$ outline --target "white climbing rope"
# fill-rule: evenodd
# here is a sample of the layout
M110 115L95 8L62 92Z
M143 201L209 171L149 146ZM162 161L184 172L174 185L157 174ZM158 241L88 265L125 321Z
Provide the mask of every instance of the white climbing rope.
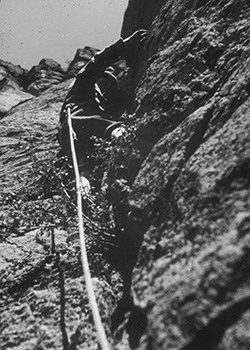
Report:
M67 107L67 118L69 130L70 144L73 162L74 171L75 175L76 183L77 198L78 220L79 234L80 238L81 254L82 264L88 296L91 309L99 341L102 350L109 350L111 349L106 336L104 328L102 323L96 300L89 267L87 254L85 241L84 226L82 211L82 200L81 183L79 169L76 154L75 148L74 141L76 137L72 124L72 120L70 107Z

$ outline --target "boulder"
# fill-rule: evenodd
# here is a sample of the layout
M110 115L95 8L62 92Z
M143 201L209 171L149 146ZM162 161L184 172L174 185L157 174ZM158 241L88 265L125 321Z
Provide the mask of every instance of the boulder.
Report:
M47 68L52 71L56 71L62 73L60 74L64 74L65 73L63 69L59 63L52 59L45 58L43 59L39 62L39 65Z
M33 97L32 95L23 91L23 87L22 85L25 79L26 71L19 66L16 66L8 62L0 60L0 117L3 117L10 109L18 104L27 100Z
M1 82L1 77L2 71L6 71L4 72L10 77L15 78L19 85L21 86L23 85L25 80L25 76L27 72L28 71L24 69L19 65L15 65L11 63L0 59L0 80Z
M75 76L81 68L89 62L96 52L98 52L98 50L89 46L86 46L86 47L82 49L80 47L77 51L74 58L70 64L67 70L67 78L71 78Z
M38 65L32 67L26 75L26 88L28 92L33 94L37 96L39 95L53 85L57 84L65 79L65 73L60 64L55 61L51 59L42 59Z

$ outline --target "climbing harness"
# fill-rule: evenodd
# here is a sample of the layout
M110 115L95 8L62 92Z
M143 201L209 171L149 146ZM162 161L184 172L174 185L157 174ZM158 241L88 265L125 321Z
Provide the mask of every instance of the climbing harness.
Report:
M109 345L101 319L96 300L89 267L87 254L85 240L84 226L82 208L82 198L81 183L79 169L76 154L74 142L76 135L73 129L72 123L72 119L70 105L67 108L67 119L69 130L70 144L73 162L73 166L75 175L77 196L78 225L79 231L81 254L82 265L85 279L86 287L90 305L100 345L103 350L110 350L110 345Z

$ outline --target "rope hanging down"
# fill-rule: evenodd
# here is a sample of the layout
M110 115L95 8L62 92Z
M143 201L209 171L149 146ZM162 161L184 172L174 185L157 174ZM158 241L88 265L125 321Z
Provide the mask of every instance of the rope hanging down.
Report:
M111 350L102 324L101 319L96 300L89 267L87 254L85 241L84 226L82 211L82 201L81 182L78 164L75 150L74 139L76 139L76 136L72 126L72 119L70 107L67 107L67 118L69 130L70 143L73 162L73 166L75 175L76 183L77 198L78 220L79 234L80 238L81 256L82 264L85 280L87 292L92 313L97 333L102 350Z

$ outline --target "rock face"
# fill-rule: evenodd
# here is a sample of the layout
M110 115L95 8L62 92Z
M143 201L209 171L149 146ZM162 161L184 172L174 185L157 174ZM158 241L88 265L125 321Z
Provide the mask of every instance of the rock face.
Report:
M6 77L10 78L11 77L15 79L19 84L19 85L23 85L25 78L25 74L28 72L19 65L17 66L12 64L12 63L4 61L0 59L0 64L1 70L0 75L1 73L1 81L3 77L6 78Z
M33 97L34 96L21 90L17 87L13 87L13 84L8 83L1 89L0 94L0 117L4 116L11 108Z
M79 70L89 61L98 50L94 48L87 46L86 47L82 49L78 49L73 60L70 64L67 70L67 78L74 77Z
M64 71L59 63L51 59L42 59L38 65L32 67L30 71L26 74L26 81L27 91L31 93L36 96L40 95L44 91L53 85L55 85L64 80L66 76Z
M130 0L124 16L123 27L122 25L121 36L124 38L132 34L135 30L142 29L148 29L160 8L165 2L165 0L156 0L154 1L146 0L143 2L140 0Z
M135 229L133 234L144 237L133 279L133 287L139 304L145 311L147 318L147 328L143 337L137 344L140 349L246 349L250 347L249 328L250 317L249 260L250 218L249 166L250 142L249 123L250 101L250 48L249 25L250 8L248 1L167 1L151 25L144 53L141 57L136 94L137 108L134 120L137 126L139 135L151 141L152 148L142 165L135 179L129 199L131 210L134 214Z
M26 71L19 66L16 66L10 63L0 60L0 117L4 116L10 109L16 105L33 97L32 95L27 93L23 91L22 84L24 84Z
M0 196L1 203L0 214L0 291L1 329L0 340L2 349L34 349L38 348L51 349L73 348L82 343L88 344L89 348L95 348L97 342L91 319L89 306L82 275L74 201L70 194L74 192L68 181L68 188L63 185L68 169L59 168L55 165L59 148L56 138L59 112L71 81L68 80L49 89L41 95L13 108L0 122L0 160L1 168L0 181L1 185ZM115 293L101 275L113 279L108 266L104 266L100 251L100 244L104 239L97 222L92 221L91 213L88 213L89 220L86 229L88 235L87 246L91 250L90 263L96 271L94 282L97 299L102 306L102 315L106 324L107 333L110 337L111 318L116 302Z
M74 58L70 63L66 72L59 63L52 59L42 59L39 64L34 66L28 71L19 66L14 65L6 61L0 60L0 118L4 116L11 108L35 96L38 96L49 88L75 76L80 69L85 65L98 50L91 47L86 47L83 49L78 49Z
M9 65L12 69L11 75L8 71L8 85L25 94L26 100L5 112L0 122L0 165L1 169L0 180L0 257L0 337L1 349L35 349L39 348L50 349L75 348L83 342L91 348L95 348L97 342L91 319L86 293L82 276L75 211L74 200L68 193L73 193L69 180L67 189L63 184L69 168L59 168L55 165L59 148L56 137L59 112L67 91L72 80L68 79L60 83L47 85L46 90L36 97L22 91L22 86L16 76L15 66ZM102 235L97 222L92 222L90 213L90 217L86 230L91 232L91 241L86 243L88 247L93 247L92 255L89 259L96 272L94 282L97 298L101 302L108 335L110 332L110 316L114 309L116 301L113 290L100 275L112 276L102 262L100 250ZM60 71L59 67L54 61L42 60L40 66L51 67L47 70ZM3 88L3 97L6 103L6 94ZM24 72L24 85L28 72ZM29 81L35 80L35 76ZM64 301L70 299L70 303Z
M248 0L197 1L185 0L154 1L130 0L121 34L125 36L142 27L149 29L145 45L136 59L134 99L131 103L132 115L124 117L128 124L128 135L121 149L129 171L128 179L114 177L119 173L124 174L124 164L119 163L121 158L115 159L118 171L108 183L111 188L123 187L128 208L116 214L128 225L122 236L123 247L113 248L110 214L110 206L99 192L94 193L84 207L88 253L95 289L109 340L114 349L174 350L249 349L250 307L250 156L250 36L250 9ZM56 127L59 111L70 81L67 80L49 88L40 95L11 109L0 121L1 204L0 213L1 242L0 247L0 305L1 311L0 340L2 349L56 349L97 348L95 332L82 277L72 182L68 178L68 168L57 157ZM129 248L138 253L132 276L133 305L123 305L126 316L122 318L122 306L117 307L117 301L121 296L121 278L113 264L115 258L107 255L115 251L118 257ZM69 77L78 65L79 50L66 75ZM23 73L19 72L11 84L20 84ZM130 261L124 259L118 268L125 270ZM55 71L59 67L50 61L45 64ZM113 312L120 317L110 326ZM82 55L88 57L89 49Z

